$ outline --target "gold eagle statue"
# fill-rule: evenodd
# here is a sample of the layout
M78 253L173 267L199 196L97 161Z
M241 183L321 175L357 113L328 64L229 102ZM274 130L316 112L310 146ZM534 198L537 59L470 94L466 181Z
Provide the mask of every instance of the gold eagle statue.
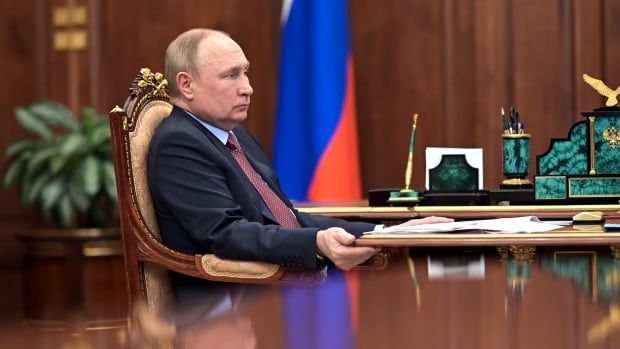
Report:
M592 87L600 94L607 97L606 106L613 106L618 105L618 101L617 97L620 93L620 86L614 90L610 88L601 80L592 77L587 74L583 74L583 80Z

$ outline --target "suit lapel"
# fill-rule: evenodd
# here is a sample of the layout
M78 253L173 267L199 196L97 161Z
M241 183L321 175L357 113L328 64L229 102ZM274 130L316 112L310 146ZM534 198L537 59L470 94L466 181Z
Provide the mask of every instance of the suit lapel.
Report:
M275 218L254 186L247 177L236 160L235 160L230 151L220 140L196 120L181 109L174 107L178 110L179 114L183 116L202 132L207 138L227 160L235 169L235 171L242 179L247 193L255 192L257 195L250 195L253 204L265 218L277 223ZM255 169L257 168L257 162L249 156L247 152L244 152ZM256 170L265 179L266 177L262 171ZM272 186L268 180L265 181L271 186Z

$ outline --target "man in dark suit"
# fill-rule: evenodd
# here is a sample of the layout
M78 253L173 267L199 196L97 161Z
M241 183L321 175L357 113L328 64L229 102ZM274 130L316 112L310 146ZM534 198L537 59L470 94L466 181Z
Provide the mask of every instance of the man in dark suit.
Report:
M281 189L267 157L255 139L241 124L246 118L253 90L248 79L249 63L240 46L225 33L207 29L193 29L182 34L171 43L166 52L165 74L170 86L171 101L175 105L170 116L163 121L152 140L148 162L148 174L149 184L163 241L169 247L190 254L211 252L223 258L265 261L282 265L317 269L324 257L342 269L348 269L363 262L378 251L374 248L353 246L354 239L365 231L373 230L376 225L360 222L352 222L321 216L302 213L295 210ZM431 219L411 221L407 224L443 220Z

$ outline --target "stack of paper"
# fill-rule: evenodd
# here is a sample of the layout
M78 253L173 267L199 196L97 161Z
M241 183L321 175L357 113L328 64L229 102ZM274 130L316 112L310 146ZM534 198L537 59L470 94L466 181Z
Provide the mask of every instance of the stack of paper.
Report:
M464 231L481 231L497 233L525 233L544 232L560 228L563 226L543 222L534 216L525 216L524 217L463 221L446 223L425 224L412 226L396 226L390 227L380 230L364 233L365 234L409 234L416 233L423 234L453 232Z

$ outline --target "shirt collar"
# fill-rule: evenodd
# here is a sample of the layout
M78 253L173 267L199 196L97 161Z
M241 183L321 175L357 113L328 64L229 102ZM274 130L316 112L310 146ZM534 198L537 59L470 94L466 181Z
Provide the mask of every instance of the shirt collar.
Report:
M192 117L202 125L225 145L227 143L229 135L229 131L224 130L213 125L207 122L188 111L183 109L186 113Z

